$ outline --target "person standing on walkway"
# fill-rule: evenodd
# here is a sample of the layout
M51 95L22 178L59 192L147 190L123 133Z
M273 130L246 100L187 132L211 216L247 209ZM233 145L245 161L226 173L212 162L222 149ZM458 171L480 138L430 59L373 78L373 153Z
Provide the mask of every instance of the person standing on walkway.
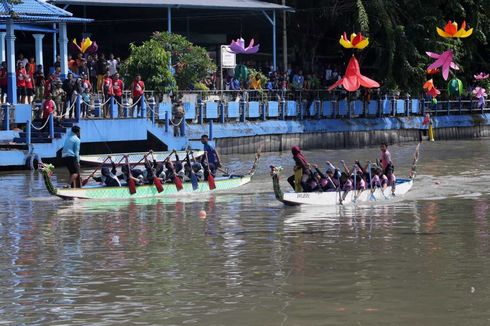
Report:
M120 79L120 77L119 73L116 73L113 78L113 88L114 98L116 103L115 104L118 108L118 117L120 118L124 116L123 108L121 104L122 104L122 97L124 88L124 84L122 79Z
M80 126L73 126L70 133L64 144L62 151L62 156L64 163L67 167L70 175L70 183L72 188L81 188L80 177L80 163L79 165L80 157Z
M102 88L105 74L108 69L107 68L107 62L103 53L98 57L98 59L96 63L97 85L96 91L102 91Z
M142 101L144 101L144 97L143 99L145 89L145 85L141 78L141 74L137 73L131 85L132 97L134 109L138 108L136 112L137 112L136 116L140 117L140 112L142 109Z

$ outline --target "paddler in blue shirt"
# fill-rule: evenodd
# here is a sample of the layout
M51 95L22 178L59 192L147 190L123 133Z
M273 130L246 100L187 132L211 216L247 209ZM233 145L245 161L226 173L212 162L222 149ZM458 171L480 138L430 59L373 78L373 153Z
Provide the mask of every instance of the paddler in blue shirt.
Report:
M208 135L202 135L201 138L201 142L204 146L204 151L206 152L207 156L207 162L206 162L206 158L204 155L201 161L201 163L205 164L205 163L209 163L209 168L213 177L216 173L216 170L221 167L221 161L219 155L215 149L210 145L208 143L209 139ZM207 174L207 169L205 169L205 174ZM207 180L207 176L205 175L205 176Z
M70 175L70 183L72 188L81 188L80 173L80 163L79 165L80 157L80 126L73 126L70 133L65 141L62 151L62 156L64 163L67 167L69 171Z

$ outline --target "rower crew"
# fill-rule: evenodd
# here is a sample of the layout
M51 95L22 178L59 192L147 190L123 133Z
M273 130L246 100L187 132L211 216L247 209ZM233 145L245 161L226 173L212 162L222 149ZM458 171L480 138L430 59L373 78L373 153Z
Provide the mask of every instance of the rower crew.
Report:
M384 142L380 146L381 155L380 156L380 163L383 170L383 173L387 174L387 169L389 165L393 166L392 160L391 158L391 154L388 150L388 144Z
M129 177L130 178L138 185L142 185L144 184L144 180L145 178L143 173L144 172L139 169L132 168L131 171L131 175L129 172L128 166L125 165L121 167L121 170L122 174L118 176L119 179L128 182Z
M109 187L121 187L121 184L119 179L116 175L117 173L116 166L113 161L112 166L111 170L108 166L103 166L101 169L101 176L99 177L93 177L93 178L96 182L100 182L104 184Z
M294 170L294 174L287 179L288 182L291 186L297 192L302 192L304 188L308 188L307 182L310 176L311 172L309 165L298 146L293 146L291 150L295 164Z
M206 154L207 156L207 163L209 163L209 171L210 169L212 175L215 176L216 174L216 170L221 167L221 160L219 155L217 151L210 145L209 144L209 139L208 135L202 135L201 138L201 142L204 146L205 156L204 154L200 162L204 165L206 162ZM205 174L207 174L207 169L205 169Z

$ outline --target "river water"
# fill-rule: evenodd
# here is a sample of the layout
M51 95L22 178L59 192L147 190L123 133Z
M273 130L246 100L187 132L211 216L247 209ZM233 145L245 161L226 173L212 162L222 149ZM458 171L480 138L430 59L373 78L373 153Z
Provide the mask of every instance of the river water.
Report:
M0 206L0 324L13 325L385 325L490 325L490 167L490 140L423 143L416 182L409 194L395 201L344 207L286 207L275 200L267 167L271 164L280 165L291 171L290 154L264 153L258 174L252 183L230 193L206 195L167 201L143 200L128 202L63 201L49 196L37 172L21 171L0 173ZM377 147L356 150L308 151L304 153L311 162L367 160L378 157ZM416 143L390 147L399 177L407 175ZM232 170L245 171L253 158L247 156L226 156L225 160ZM60 168L58 182L63 183L66 172ZM205 220L198 217L201 210L208 212ZM282 179L283 188L287 188L285 174Z

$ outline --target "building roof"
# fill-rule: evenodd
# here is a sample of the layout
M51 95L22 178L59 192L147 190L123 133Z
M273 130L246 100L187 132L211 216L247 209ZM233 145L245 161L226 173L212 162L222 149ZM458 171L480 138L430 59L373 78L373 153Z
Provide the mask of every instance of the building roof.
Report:
M51 0L52 3L57 4L79 5L88 6L110 6L133 7L159 7L182 8L205 9L218 9L241 10L249 10L254 11L267 10L294 11L291 7L279 5L279 4L272 3L255 0L206 0L202 1L196 0Z
M42 0L23 0L18 3L11 3L6 0L0 0L0 21L5 21L8 19L12 19L17 22L25 21L34 22L90 22L93 20L89 19L79 18L73 17L72 13L57 7Z

